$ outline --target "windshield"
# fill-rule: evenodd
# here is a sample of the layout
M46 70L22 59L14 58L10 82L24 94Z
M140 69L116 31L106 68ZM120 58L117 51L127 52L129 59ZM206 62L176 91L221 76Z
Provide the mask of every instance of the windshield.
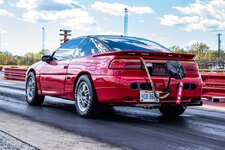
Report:
M132 50L138 50L152 52L171 52L170 50L161 45L157 43L146 39L133 37L121 36L97 36L97 38L104 42L107 45L112 49L112 51Z

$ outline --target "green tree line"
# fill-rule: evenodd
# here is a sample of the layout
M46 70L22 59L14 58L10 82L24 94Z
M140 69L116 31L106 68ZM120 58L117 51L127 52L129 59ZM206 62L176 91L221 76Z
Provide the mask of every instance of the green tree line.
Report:
M216 50L212 50L207 44L199 42L198 42L186 48L182 48L178 46L173 46L169 48L174 52L185 53L190 53L195 54L195 59L201 62L218 61L218 55ZM46 52L46 50L42 50L41 52L35 53L29 52L22 56L16 56L6 51L7 52L1 52L0 50L0 65L26 65L28 66L40 60L42 55L44 55ZM221 55L220 60L224 60L225 56L223 52L222 51ZM48 51L47 51L48 54L50 52Z
M35 53L30 52L25 54L26 55L21 56L13 55L10 53L6 51L7 52L1 52L0 50L0 65L24 65L28 66L31 65L36 62L39 61L44 54L45 52L43 49L42 51Z
M218 51L216 50L211 49L207 44L199 42L193 44L189 47L188 47L185 49L178 46L172 46L170 49L174 52L184 53L188 53L195 54L195 59L199 61L211 61L224 60L225 56L223 52L221 52L220 57L219 59L218 56Z

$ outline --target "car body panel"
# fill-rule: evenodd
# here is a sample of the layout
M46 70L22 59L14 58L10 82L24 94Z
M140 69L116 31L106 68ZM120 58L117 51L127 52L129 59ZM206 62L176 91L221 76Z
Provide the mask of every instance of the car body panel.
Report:
M96 92L99 103L105 103L113 105L119 104L120 105L128 105L141 104L139 97L140 95L140 90L135 90L131 88L131 83L136 82L145 83L149 82L145 70L141 69L110 69L109 66L112 61L116 59L124 60L139 61L141 57L146 60L146 63L150 63L165 64L169 60L173 60L180 61L186 70L187 72L186 76L183 80L184 83L196 84L196 89L189 90L189 89L184 90L181 103L185 103L187 104L201 101L202 85L202 81L198 72L197 65L193 58L195 56L191 54L184 54L168 52L150 52L135 50L130 50L107 52L85 56L78 56L80 48L76 50L75 55L70 59L63 61L38 62L31 66L27 72L34 70L36 74L38 93L45 95L61 97L71 100L76 100L74 91L77 81L81 75L86 74L90 76ZM177 85L181 81L173 78L171 81L171 86L172 92L168 98L160 101L160 104L165 104L169 103L173 104L176 102L177 92ZM164 75L158 76L152 75L153 81L156 86L156 91L163 91L167 86L169 76ZM90 41L90 36L85 42Z

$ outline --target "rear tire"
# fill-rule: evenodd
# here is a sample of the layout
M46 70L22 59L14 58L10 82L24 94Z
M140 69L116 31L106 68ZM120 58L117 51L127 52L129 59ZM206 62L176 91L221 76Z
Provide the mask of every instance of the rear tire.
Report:
M159 109L160 112L165 116L172 117L176 117L182 114L183 114L187 107L182 105L163 105L165 106L161 106Z
M29 105L38 106L42 105L42 104L44 101L45 96L43 95L39 95L38 92L36 79L35 74L34 72L30 72L28 75L26 82L26 100Z
M101 109L100 105L97 99L97 97L93 83L91 77L88 75L82 75L78 80L75 89L75 104L76 110L79 116L86 118L98 117L100 115Z

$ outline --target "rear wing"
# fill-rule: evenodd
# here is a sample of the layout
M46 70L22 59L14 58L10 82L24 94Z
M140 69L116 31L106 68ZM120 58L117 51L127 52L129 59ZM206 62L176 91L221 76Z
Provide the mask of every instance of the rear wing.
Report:
M173 58L178 58L189 59L193 59L195 55L194 54L190 54L176 53L160 52L152 52L140 51L126 50L124 51L120 51L110 52L98 54L94 54L93 57L104 56L116 55L120 55L123 56L121 55L137 56L143 56L141 57L145 56L156 57L156 58L160 57Z

